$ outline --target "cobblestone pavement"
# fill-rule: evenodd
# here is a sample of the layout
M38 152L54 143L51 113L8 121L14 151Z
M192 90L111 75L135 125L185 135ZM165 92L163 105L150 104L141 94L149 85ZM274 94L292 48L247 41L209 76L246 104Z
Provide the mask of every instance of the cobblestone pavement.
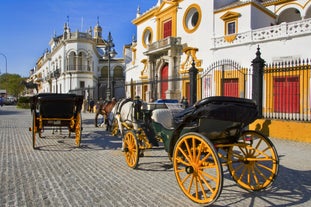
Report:
M121 143L120 138L112 136L105 132L103 128L95 128L93 122L94 114L83 113L83 130L81 148L75 148L73 138L64 137L68 134L64 129L61 134L57 133L52 135L50 130L45 131L46 138L38 138L39 150L32 150L32 136L29 130L33 120L29 110L18 109L14 106L3 106L0 110L0 206L58 206L162 206L168 207L185 206L201 206L190 201L180 190L175 178L171 162L163 148L155 148L146 152L144 157L140 159L138 169L134 170L127 166L123 155L120 149ZM310 198L311 194L311 144L294 142L278 139L272 139L277 149L280 159L279 175L273 185L264 191L254 192L249 192L240 188L232 181L226 168L224 168L224 185L220 197L212 206L311 206Z

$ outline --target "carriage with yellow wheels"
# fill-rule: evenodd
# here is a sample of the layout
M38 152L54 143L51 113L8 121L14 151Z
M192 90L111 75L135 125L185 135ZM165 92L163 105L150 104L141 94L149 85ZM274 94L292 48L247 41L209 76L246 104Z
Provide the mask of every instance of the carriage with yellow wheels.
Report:
M248 125L257 119L258 113L257 106L252 100L240 98L226 97L208 97L183 110L170 107L151 109L139 109L141 103L133 101L133 127L125 131L123 138L125 158L128 166L132 168L137 168L140 159L143 151L154 146L155 141L162 142L166 151L173 164L174 172L179 186L185 195L194 202L202 204L209 205L216 201L221 193L223 185L223 166L227 166L233 180L241 187L250 191L255 191L267 188L275 179L278 173L279 161L277 152L273 144L269 138L259 132L247 129Z
M45 127L56 127L58 128L63 127L67 127L70 135L72 132L75 133L75 143L77 147L80 147L81 140L82 122L81 110L83 101L83 96L78 95L74 94L66 94L44 93L40 93L30 98L30 104L32 115L32 126L29 131L32 131L33 147L34 149L38 149L36 137L37 133L41 138Z

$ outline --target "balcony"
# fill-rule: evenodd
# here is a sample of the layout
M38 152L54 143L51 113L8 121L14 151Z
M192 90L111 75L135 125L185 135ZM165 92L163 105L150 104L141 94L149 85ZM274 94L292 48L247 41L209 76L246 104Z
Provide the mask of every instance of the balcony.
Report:
M224 37L224 36L212 38L214 45L213 49L217 49L227 47L240 45L247 44L252 44L260 42L278 40L287 39L292 38L297 36L310 35L311 33L311 18L307 19L288 23L282 23L278 25L267 27L249 31L242 33L238 33L235 40L231 42L227 42Z
M163 53L163 51L166 51L173 48L177 48L181 47L181 38L179 37L169 37L162 39L149 45L146 52L143 53L146 55L150 55L154 54Z
M68 70L71 71L91 71L90 67L87 65L68 65L67 68L67 72Z

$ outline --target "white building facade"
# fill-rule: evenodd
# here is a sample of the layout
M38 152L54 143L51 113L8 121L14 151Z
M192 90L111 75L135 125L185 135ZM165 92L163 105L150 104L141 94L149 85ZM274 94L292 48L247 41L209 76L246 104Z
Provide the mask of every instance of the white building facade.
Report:
M158 0L155 6L141 14L138 8L137 17L132 21L137 27L137 40L125 50L126 57L132 57L126 63L126 95L132 97L138 95L147 101L155 99L180 99L184 97L190 98L189 83L189 70L194 59L195 67L199 70L198 77L198 99L213 95L221 95L214 70L210 67L219 62L218 67L228 62L232 62L243 68L242 74L251 67L252 61L256 56L256 51L259 46L263 58L266 62L287 61L310 58L311 34L311 2L307 0L185 0ZM225 92L241 97L251 98L251 73L247 73L244 83L247 87L241 89L240 82L234 91ZM231 89L230 85L225 90ZM228 70L227 66L222 70Z
M50 47L37 62L36 67L32 71L29 80L38 84L38 93L74 93L84 95L85 99L94 99L96 100L100 98L107 99L113 97L107 97L108 81L110 85L110 95L119 98L124 97L124 62L123 58L110 58L110 64L104 54L108 42L102 38L102 29L99 23L94 27L94 32L91 27L87 32L72 32L69 27L69 23L65 23L64 27L63 34L58 36L55 35L49 42Z
M311 69L310 62L311 30L311 0L306 0L155 0L155 6L142 13L138 9L136 18L132 22L137 28L137 40L125 49L126 65L126 96L131 97L138 95L145 101L151 101L155 99L181 99L185 97L189 100L194 97L198 100L211 96L227 96L253 98L253 92L262 91L262 113L263 117L250 125L249 129L255 129L269 136L310 142L311 124ZM254 66L254 60L262 60L261 76L255 76L258 72ZM190 72L193 65L198 70L196 81L190 82ZM262 77L262 89L252 82L258 77ZM193 85L197 86L196 94L191 94Z

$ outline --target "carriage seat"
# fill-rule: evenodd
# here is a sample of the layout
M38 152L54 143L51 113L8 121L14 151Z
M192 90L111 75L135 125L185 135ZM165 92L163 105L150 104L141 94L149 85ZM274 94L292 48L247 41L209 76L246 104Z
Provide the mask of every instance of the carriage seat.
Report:
M168 129L173 128L174 128L175 123L174 120L174 115L181 111L179 110L181 109L156 109L152 111L152 115L151 117L154 122L157 122L164 126L164 127Z
M156 109L152 111L152 115L151 117L154 122L157 122L164 126L165 128L169 128L168 129L173 127L172 121L173 119L173 117L169 109Z

